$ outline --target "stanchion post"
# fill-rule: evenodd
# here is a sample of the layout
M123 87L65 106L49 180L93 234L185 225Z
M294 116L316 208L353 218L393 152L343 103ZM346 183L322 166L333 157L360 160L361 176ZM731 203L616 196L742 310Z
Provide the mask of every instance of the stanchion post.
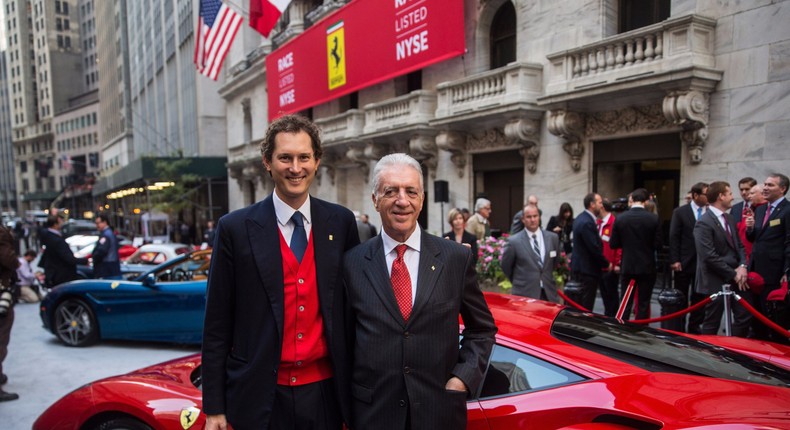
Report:
M730 284L722 284L722 293L723 291L722 299L724 300L723 304L724 312L724 328L726 336L732 336L731 306L730 297L732 293L730 288Z

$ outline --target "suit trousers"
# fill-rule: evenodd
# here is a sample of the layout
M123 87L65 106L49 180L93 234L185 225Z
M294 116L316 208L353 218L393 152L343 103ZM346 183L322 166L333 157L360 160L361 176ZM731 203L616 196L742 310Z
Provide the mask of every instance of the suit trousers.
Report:
M724 310L724 300L729 299L732 311L732 336L747 337L752 320L752 315L745 307L735 301L735 299L727 296L719 296L704 307L705 313L701 334L717 335L719 331ZM737 292L743 299L753 303L752 295L750 291L742 291L738 290Z
M336 399L333 378L309 384L294 386L277 385L275 398L272 410L271 422L269 428L273 430L340 430L342 426L342 419L339 405Z
M693 305L705 299L708 296L694 292L694 288L696 276L695 271L692 270L674 271L674 287L685 294L689 305ZM692 334L700 334L702 324L704 319L705 311L704 307L691 312L688 316L688 324L687 333ZM680 317L685 322L681 325L685 326L686 315Z
M600 291L604 307L604 314L607 316L612 317L616 316L617 311L619 307L619 295L618 290L619 274L612 271L603 273L600 285Z
M581 298L578 304L588 310L592 312L595 302L596 294L601 278L600 276L595 276L578 272L574 272L573 278L581 284L582 289Z
M636 295L637 306L636 315L636 319L646 319L650 317L650 304L652 299L652 295L656 279L656 274L631 274L623 273L621 277L621 281L620 285L621 289L621 301L624 296L631 279L635 280L634 294ZM634 296L632 296L628 301L624 315L624 319L630 319Z

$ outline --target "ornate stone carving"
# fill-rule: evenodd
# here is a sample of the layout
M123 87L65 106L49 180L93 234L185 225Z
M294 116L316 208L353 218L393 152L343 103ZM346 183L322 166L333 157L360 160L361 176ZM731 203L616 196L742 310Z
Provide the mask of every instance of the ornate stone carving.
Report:
M551 111L548 120L548 128L551 133L566 140L562 148L571 156L571 166L574 171L579 171L581 168L581 159L584 153L584 147L582 141L585 126L583 117L575 112L563 110Z
M363 173L366 185L369 181L369 176L370 170L369 163L369 159L365 156L363 147L353 146L348 149L346 153L346 157L357 165Z
M540 152L539 142L540 122L534 119L524 118L509 121L505 126L504 133L508 140L521 146L520 153L526 160L528 171L533 174L536 172L537 162Z
M477 150L484 149L501 148L506 146L506 139L502 130L497 128L492 129L488 129L482 132L470 136L467 140L467 150Z
M437 148L451 153L451 161L456 167L458 172L459 178L463 178L465 169L467 157L466 154L466 136L460 132L452 131L443 131L436 138L436 142Z
M586 136L593 136L612 135L625 132L631 132L664 129L672 126L672 122L665 117L659 104L649 105L651 106L637 107L632 107L610 111L589 113L586 115Z
M386 155L390 152L386 144L377 143L373 141L367 141L365 145L363 152L364 155L368 160L377 161L381 158Z
M428 167L431 178L435 178L438 159L438 149L435 137L433 134L414 134L409 141L409 151L412 156L413 157Z
M707 125L709 117L709 99L708 94L693 90L689 91L678 91L669 93L663 100L663 112L666 119L682 127L681 139L687 146L692 164L699 164L702 160L702 151L708 136Z

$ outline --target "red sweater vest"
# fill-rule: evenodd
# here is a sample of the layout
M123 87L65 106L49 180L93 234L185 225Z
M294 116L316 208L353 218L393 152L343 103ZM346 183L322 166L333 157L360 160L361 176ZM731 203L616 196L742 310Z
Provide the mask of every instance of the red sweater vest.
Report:
M281 233L280 238L280 247L282 256L284 281L284 320L282 350L280 365L278 372L278 385L303 385L323 380L333 376L327 343L323 331L323 323L318 292L312 232L301 264L297 261Z

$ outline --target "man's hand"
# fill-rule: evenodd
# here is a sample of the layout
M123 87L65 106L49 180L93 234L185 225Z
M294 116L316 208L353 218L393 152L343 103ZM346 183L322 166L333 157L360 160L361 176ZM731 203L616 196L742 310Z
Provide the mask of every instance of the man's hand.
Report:
M749 230L753 229L754 225L754 216L752 215L744 218L745 224L748 230Z
M682 271L682 269L681 262L674 262L676 263L672 263L670 267L672 271Z
M735 282L739 285L739 289L744 290L748 288L746 284L747 276L747 271L745 267L741 266L739 266L736 270Z
M468 392L467 388L463 381L457 377L454 376L448 380L445 387L446 390L459 391L464 392Z
M219 415L206 415L206 421L205 430L227 430L228 428L226 417L223 413Z

